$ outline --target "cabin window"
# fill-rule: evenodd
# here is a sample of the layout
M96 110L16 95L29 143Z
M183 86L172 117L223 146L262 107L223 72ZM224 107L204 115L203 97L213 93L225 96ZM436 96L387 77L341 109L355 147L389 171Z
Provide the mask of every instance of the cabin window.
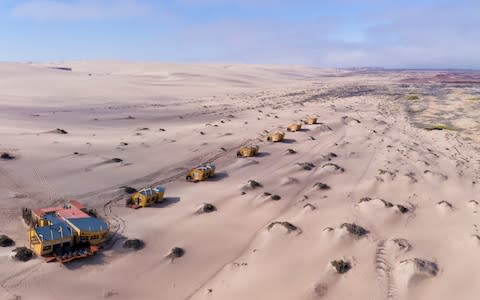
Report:
M99 236L98 235L94 235L90 237L91 240L95 240L99 238Z
M51 250L52 246L48 245L43 247L43 251L46 251Z
M88 237L84 236L80 236L80 240L81 242L85 242L88 241Z

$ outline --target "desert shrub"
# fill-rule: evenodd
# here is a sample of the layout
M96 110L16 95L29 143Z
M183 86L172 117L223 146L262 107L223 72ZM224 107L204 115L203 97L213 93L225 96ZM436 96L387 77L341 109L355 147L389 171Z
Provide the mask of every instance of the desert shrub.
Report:
M271 230L275 225L280 225L284 227L287 231L289 234L291 231L295 231L299 230L298 227L289 222L281 221L282 222L277 221L275 222L273 222L268 225L267 230Z
M123 248L136 251L142 249L145 245L145 244L142 240L138 239L127 239L123 244Z
M415 95L409 95L408 97L407 95L407 100L413 101L414 100L419 100L419 96Z
M16 157L7 152L5 152L1 154L0 157L2 159L7 160L11 160L15 158Z
M442 124L437 124L424 128L429 131L438 130L444 130L454 131L458 130L450 126Z
M13 245L14 243L14 241L12 239L5 235L0 235L0 247L8 247Z
M331 262L331 265L336 269L337 273L342 274L343 274L349 271L352 267L350 262L342 260L335 260Z
M210 213L215 211L218 209L212 204L208 203L204 203L198 210L199 213Z
M369 231L362 227L356 224L352 223L344 223L339 227L342 228L346 228L346 230L351 234L360 237L365 235L369 233Z
M18 247L14 249L13 252L15 252L14 258L17 260L24 262L26 262L33 258L34 254L33 251L25 247Z

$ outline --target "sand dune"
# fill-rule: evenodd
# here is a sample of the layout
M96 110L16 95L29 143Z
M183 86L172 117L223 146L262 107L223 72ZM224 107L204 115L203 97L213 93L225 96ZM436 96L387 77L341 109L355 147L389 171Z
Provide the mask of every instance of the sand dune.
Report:
M26 228L20 217L20 208L49 206L73 198L94 207L111 226L112 236L106 248L98 256L64 266L44 263L40 258L24 263L13 261L9 256L12 248L0 248L0 299L451 299L476 299L480 291L476 282L480 274L478 212L479 177L478 154L468 132L444 130L427 131L417 126L423 112L412 113L407 95L430 90L427 84L410 87L403 83L422 73L396 72L374 73L297 67L225 65L183 65L109 62L64 62L53 64L0 64L0 113L1 153L9 153L14 159L0 159L0 233L12 237L18 246L26 244ZM125 208L125 187L140 188L160 183L167 189L167 200L157 206L136 210ZM185 182L185 174L191 167L204 162L216 162L218 174L209 181L195 183ZM303 126L300 131L286 133L284 142L265 142L266 132L282 129L308 116L318 116L317 124ZM238 147L252 143L260 145L260 154L252 158L236 158ZM134 251L123 248L125 239L140 239L144 244Z

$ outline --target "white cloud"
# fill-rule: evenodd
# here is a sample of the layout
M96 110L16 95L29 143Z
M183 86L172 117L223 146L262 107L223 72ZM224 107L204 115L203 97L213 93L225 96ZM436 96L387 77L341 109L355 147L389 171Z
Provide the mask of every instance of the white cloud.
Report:
M168 0L182 5L162 5L167 1L126 0L25 0L14 9L13 15L30 19L63 20L97 20L136 17L148 14L156 26L144 29L150 35L140 41L128 33L117 39L137 50L134 54L119 47L117 52L134 59L154 59L180 61L208 61L258 63L299 63L326 66L443 67L480 68L480 60L477 54L480 47L480 20L477 15L480 8L478 0L461 0L463 6L452 0L443 0L439 2L423 1L413 4L409 1L387 2L379 0L363 0L371 4L380 4L344 14L320 10L308 18L300 18L285 14L286 9L298 2L288 0ZM245 17L240 13L221 14L229 3L241 5L251 4L252 8L242 5L241 10L248 9ZM218 12L212 16L195 17L197 5L210 5ZM259 9L272 3L281 3L279 12L273 13ZM301 0L306 4L294 11L294 15L309 8L308 3L316 0ZM324 0L324 2L353 3L357 0ZM90 56L95 57L98 53L91 50ZM142 26L134 30L143 30ZM272 11L278 6L271 6ZM256 12L250 16L249 11Z
M173 27L161 36L162 44L160 51L179 60L196 61L226 61L256 63L300 63L327 66L347 67L352 66L380 66L396 68L407 67L472 68L480 69L480 61L476 53L480 47L480 20L475 13L480 10L480 5L473 0L465 2L469 6L459 6L452 1L434 4L430 3L402 9L389 6L376 11L360 12L351 19L334 16L292 21L278 19L274 20L219 20L182 27ZM218 0L180 0L184 1L214 1ZM351 0L336 0L346 2Z
M12 15L16 17L31 18L41 20L81 20L90 19L97 20L102 19L123 18L143 16L148 13L149 8L146 4L139 1L127 0L79 0L75 1L31 0L20 4L13 8Z

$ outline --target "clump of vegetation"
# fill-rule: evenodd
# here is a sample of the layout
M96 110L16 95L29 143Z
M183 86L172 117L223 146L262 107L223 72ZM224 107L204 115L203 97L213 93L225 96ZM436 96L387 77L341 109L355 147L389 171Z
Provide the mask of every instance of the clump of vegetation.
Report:
M393 239L393 241L397 246L399 249L405 252L410 251L412 247L410 243L405 239Z
M334 231L334 228L330 227L327 227L323 229L323 231L330 232Z
M443 200L441 201L440 201L436 204L440 205L444 205L450 208L453 208L453 206L450 202Z
M371 201L373 199L370 197L364 197L360 199L358 203L367 202Z
M437 264L433 262L417 258L414 258L415 262L419 269L431 275L432 276L436 276L439 271L439 268Z
M271 195L271 199L277 201L281 199L282 198L278 195Z
M172 261L177 258L184 256L185 252L185 250L183 248L179 247L173 247L170 251L169 253L166 257L171 259Z
M419 96L415 95L409 95L408 97L407 95L407 100L413 101L414 100L418 100L420 99Z
M61 134L67 134L69 133L65 130L60 128L57 128L56 131L56 133Z
M197 211L199 213L210 213L215 211L218 209L212 204L208 203L204 203Z
M337 157L338 156L334 153L332 152L326 155L323 156L329 161L333 160L332 159Z
M277 221L275 222L270 223L266 230L270 231L275 225L280 225L284 227L287 231L287 233L289 233L293 231L300 231L300 229L296 226L289 222L282 221L282 222Z
M323 165L322 168L328 167L332 167L336 170L341 171L339 172L344 172L345 170L344 168L339 166L339 165L332 163L327 163Z
M0 157L1 159L6 160L11 160L15 159L15 156L14 156L7 152L5 152L1 154Z
M437 275L439 271L439 269L438 265L434 262L432 262L427 260L416 258L412 258L414 259L410 259L399 262L402 264L409 263L414 265L416 270L420 273L433 277Z
M331 265L336 269L337 273L342 274L343 274L349 271L352 267L350 262L342 260L335 260L331 262Z
M145 244L142 240L138 239L127 239L123 244L123 248L126 249L137 251L141 249L145 246Z
M295 163L299 166L304 170L310 171L311 170L316 167L315 166L313 163L307 162L303 162L305 163Z
M319 190L329 190L330 188L330 186L324 183L318 182L314 184L314 188L318 189Z
M27 262L28 261L34 257L34 255L33 251L25 247L18 247L13 250L14 254L15 253L14 257L15 259L23 262Z
M312 210L315 210L316 208L313 204L309 203L307 203L302 207L304 208L308 207Z
M344 223L339 227L342 228L346 228L347 231L351 234L356 236L361 237L369 233L369 231L362 227L356 224L352 223Z
M383 199L377 199L380 201L384 204L385 207L393 207L393 204L392 203L387 201ZM358 203L367 202L372 201L373 199L369 197L363 197L365 198L361 198Z
M447 125L441 124L437 124L425 128L425 130L431 131L436 130L443 130L456 131L457 129Z
M382 169L378 169L377 171L379 175L382 175L387 174L391 176L395 176L396 175L395 172L390 171L388 170Z
M5 235L0 235L0 247L9 247L14 245L14 241L12 239Z
M405 206L398 204L396 206L401 213L404 214L409 212L410 210Z
M263 187L262 184L254 180L248 180L247 184L244 186L247 188L253 189Z

